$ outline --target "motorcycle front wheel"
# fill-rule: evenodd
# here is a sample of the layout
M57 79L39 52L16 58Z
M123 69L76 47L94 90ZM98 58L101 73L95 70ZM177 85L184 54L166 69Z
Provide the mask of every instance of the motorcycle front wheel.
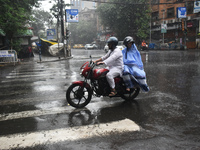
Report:
M67 102L72 106L76 108L82 108L86 106L90 101L92 97L92 90L88 87L84 87L78 84L72 84L72 86L71 84L67 90L66 95Z
M130 90L132 91L121 94L121 98L122 98L128 101L134 100L138 95L140 91L140 89L141 88L137 87L132 89Z

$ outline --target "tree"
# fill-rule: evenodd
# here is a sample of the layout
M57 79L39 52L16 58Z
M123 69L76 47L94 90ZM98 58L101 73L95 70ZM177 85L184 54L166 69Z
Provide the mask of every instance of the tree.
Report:
M32 18L33 16L31 23L34 30L34 34L38 36L40 36L39 34L40 30L45 30L48 26L48 28L52 28L53 22L53 17L49 12L42 10L33 10L32 13Z
M10 48L13 46L19 47L16 45L19 45L19 41L17 39L13 40L13 37L19 34L20 34L24 33L27 29L27 27L25 25L29 22L31 15L31 10L33 7L34 6L38 7L38 0L14 0L16 1L10 0L0 0L0 10L4 13L0 13L0 30L1 28L4 32L6 36L6 45L9 49ZM17 50L20 51L20 49Z
M107 2L111 2L108 4L101 4L98 8L97 10L103 26L108 27L115 33L116 33L118 38L121 40L123 40L125 36L129 35L137 38L137 37L141 39L146 39L148 35L149 21L150 16L149 15L149 6L145 4L146 0L122 0L124 1L118 0L110 0ZM120 3L124 2L123 3L123 4Z
M79 43L81 44L92 43L96 37L97 30L96 29L96 24L94 20L92 21L81 21L78 23L73 23L69 25L69 29L71 33L71 40L72 40L74 44L78 44Z

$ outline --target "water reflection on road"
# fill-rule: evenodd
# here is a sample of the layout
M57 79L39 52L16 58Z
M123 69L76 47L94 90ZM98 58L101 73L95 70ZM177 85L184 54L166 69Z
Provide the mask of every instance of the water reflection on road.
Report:
M79 80L83 80L79 74L80 68L83 63L90 60L90 54L94 60L106 54L103 50L78 50L72 49L72 54L73 58L65 60L51 61L58 58L54 58L42 57L44 62L38 63L39 57L37 56L18 66L0 70L1 76L0 80L1 84L0 91L0 110L1 114L0 131L0 135L8 135L18 133L30 132L72 127L78 127L84 125L90 125L98 123L110 123L114 121L119 121L127 118L137 123L142 129L140 132L128 134L126 138L121 135L117 136L127 141L127 145L135 146L139 149L168 149L185 149L200 148L200 98L200 79L200 51L142 51L141 54L147 76L147 81L151 91L147 93L141 92L134 102L125 102L120 98L97 97L93 96L91 102L86 108L80 109L76 109L68 105L65 97L65 93L70 84L74 81ZM126 149L121 142L121 149ZM142 148L141 145L146 145Z
M117 99L115 100L120 102L119 103L115 102L110 106L107 104L115 101L113 99L101 108L98 108L98 112L96 116L89 117L85 117L89 120L88 123L90 123L92 118L96 118L95 122L108 122L125 118L129 118L137 123L145 129L149 131L149 135L157 137L155 136L165 137L166 139L161 142L169 143L172 139L176 138L177 141L185 141L188 136L193 138L189 140L190 142L195 141L199 141L200 133L200 91L199 93L200 85L200 51L143 51L141 54L147 76L147 81L150 88L150 93L140 93L137 99L137 103L132 104L128 104ZM88 110L84 110L89 114L93 114L93 111L89 111L94 109L105 101L109 101L109 98L103 98L102 102L94 101L87 106ZM186 143L183 147L187 149L188 145ZM78 116L80 115L82 110L80 110ZM196 147L200 147L196 142ZM159 143L154 141L153 144ZM179 138L181 134L182 138ZM85 123L87 121L82 121Z

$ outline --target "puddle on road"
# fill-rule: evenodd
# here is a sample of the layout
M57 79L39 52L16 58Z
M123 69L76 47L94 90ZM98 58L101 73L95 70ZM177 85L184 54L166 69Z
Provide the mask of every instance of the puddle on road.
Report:
M34 86L34 90L38 92L47 91L54 91L58 88L56 86L52 85L41 85L39 86Z
M64 102L58 101L52 101L50 102L43 102L35 105L36 108L41 109L47 109L54 108L54 109L58 107L62 107L63 103Z

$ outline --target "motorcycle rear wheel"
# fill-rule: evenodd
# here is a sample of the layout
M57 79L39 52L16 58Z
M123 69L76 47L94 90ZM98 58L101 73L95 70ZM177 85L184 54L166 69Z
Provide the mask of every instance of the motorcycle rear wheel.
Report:
M67 102L72 106L76 108L82 108L86 106L91 100L92 96L92 92L90 88L88 87L83 87L78 84L72 84L72 86L71 84L67 90L66 95Z
M140 91L140 88L138 87L131 89L131 91L126 93L124 93L120 95L121 97L122 98L128 101L134 100L138 95Z

